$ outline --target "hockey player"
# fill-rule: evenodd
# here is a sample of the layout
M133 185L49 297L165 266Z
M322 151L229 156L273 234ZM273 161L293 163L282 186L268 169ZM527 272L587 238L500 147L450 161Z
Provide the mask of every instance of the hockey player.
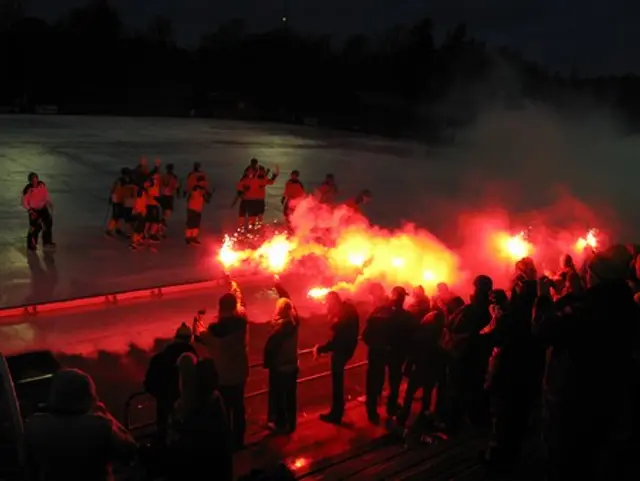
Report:
M133 183L142 188L144 184L148 179L152 172L149 167L148 160L145 156L140 158L139 164L131 171L131 178Z
M207 192L211 192L206 174L202 169L200 161L193 164L193 169L187 176L186 183L186 187L184 192L184 196L187 197L192 190L194 186L200 183L197 180L199 177L204 176L204 182L199 184L204 187Z
M24 187L22 195L22 205L29 214L29 228L27 236L27 249L34 252L37 248L38 238L41 231L43 231L43 246L46 248L55 248L55 244L52 239L52 208L53 208L48 190L44 182L40 181L39 176L33 172L28 175L28 184Z
M276 171L270 175L268 171L262 166L259 166L257 175L253 176L243 176L237 186L238 196L241 198L239 210L239 228L245 227L245 219L248 218L248 223L249 227L253 227L262 222L265 210L266 186L273 185L278 175L278 169L276 166Z
M371 192L367 188L359 193L356 197L348 200L344 204L358 214L362 214L362 206L370 202L372 198Z
M180 196L180 182L174 171L174 164L166 164L166 173L162 175L160 181L160 205L162 209L162 230L164 236L166 229L168 220L171 216L174 209L174 204L176 195Z
M185 234L185 240L188 245L199 245L200 242L198 238L201 224L202 212L205 202L208 202L207 191L205 186L206 182L206 177L201 175L195 178L196 183L188 194L187 203L187 216Z
M125 190L124 201L123 214L123 218L124 222L128 227L130 233L132 233L134 228L133 221L133 208L136 200L138 196L139 187L134 183L133 178L129 178L124 190Z
M145 231L149 240L155 242L160 241L160 231L162 219L162 214L160 204L160 189L161 177L159 171L160 160L156 158L156 166L149 176L144 185L146 192L146 200L147 204L146 215L146 226Z
M281 200L283 207L283 213L288 223L291 214L296 205L305 194L304 186L299 179L299 171L295 170L290 173L290 179L286 182L285 187L284 194Z
M135 250L139 250L145 246L145 233L147 210L147 191L143 188L138 188L132 209L132 221L133 233L131 238L130 249Z
M334 174L327 174L324 181L322 183L316 190L315 195L319 202L326 204L332 204L335 202L335 198L337 194L337 186L335 182Z
M112 185L110 198L109 202L111 206L112 213L107 228L106 235L112 237L116 235L124 236L125 234L121 227L121 223L124 219L124 204L127 198L129 187L128 188L129 183L130 169L124 167L121 171L120 175Z
M258 174L259 164L258 159L254 158L252 158L249 165L245 168L243 175L246 176L254 176Z

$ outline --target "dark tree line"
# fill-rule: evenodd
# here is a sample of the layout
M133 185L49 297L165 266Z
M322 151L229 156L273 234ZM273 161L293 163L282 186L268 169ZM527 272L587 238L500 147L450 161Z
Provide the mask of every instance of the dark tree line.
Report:
M101 0L70 12L53 25L37 18L23 17L17 0L0 0L0 53L4 72L0 89L0 105L14 105L22 111L32 111L37 104L57 104L62 112L138 115L208 115L290 121L311 117L326 125L392 133L429 125L436 131L444 126L469 121L475 112L471 101L452 112L440 107L444 100L485 81L482 96L525 98L555 102L561 101L568 90L587 91L592 96L624 109L629 118L639 119L640 107L640 82L637 77L581 79L574 75L566 77L553 73L507 49L492 49L468 35L463 23L451 31L440 46L434 43L432 22L428 17L410 25L398 25L375 37L355 34L337 49L328 36L302 35L285 24L274 30L258 34L247 33L243 20L233 19L202 39L198 48L189 51L175 44L172 20L158 15L143 32L127 32L117 11ZM518 80L516 90L507 91L504 85L488 81L497 67L508 65Z

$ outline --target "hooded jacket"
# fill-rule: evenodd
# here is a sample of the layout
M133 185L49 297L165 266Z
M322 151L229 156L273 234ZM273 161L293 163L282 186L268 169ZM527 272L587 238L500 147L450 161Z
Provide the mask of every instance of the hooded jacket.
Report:
M96 402L95 387L91 378L81 371L67 369L57 372L52 381L49 404L49 412L35 415L28 420L25 426L25 444L29 474L29 479L41 481L107 481L113 479L111 462L115 460L129 460L135 453L136 446L132 437L106 410L103 405Z
M264 352L264 367L268 369L274 369L278 371L287 372L295 371L298 367L298 340L299 320L296 314L274 318L275 329L266 341Z
M210 355L215 362L218 370L221 386L232 386L246 383L249 373L248 344L248 321L242 313L220 318L217 322L208 325L207 330L197 335L197 340L205 345Z

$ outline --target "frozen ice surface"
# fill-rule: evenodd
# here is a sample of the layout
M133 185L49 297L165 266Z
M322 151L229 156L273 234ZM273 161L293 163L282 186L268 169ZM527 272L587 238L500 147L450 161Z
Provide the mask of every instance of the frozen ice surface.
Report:
M266 166L280 165L282 174L275 186L269 189L267 220L281 217L280 197L289 172L297 168L308 188L319 184L327 172L335 173L343 197L350 197L364 187L393 196L393 200L409 206L421 179L409 179L400 161L426 158L427 148L422 145L302 127L195 119L171 119L9 115L0 117L0 159L3 169L0 183L0 307L5 307L207 279L221 275L214 259L221 232L235 227L236 210L229 207L235 195L235 184L251 157L256 157ZM103 234L109 213L108 199L110 186L123 166L133 167L144 154L152 162L157 156L165 163L173 162L180 177L186 175L195 160L201 162L216 190L211 204L206 207L203 219L203 246L195 249L183 243L184 203L180 201L170 225L170 239L160 245L158 253L130 252L124 241L106 239ZM21 192L30 171L37 172L50 189L54 206L54 234L58 247L55 253L28 256L25 249L27 217L20 205ZM384 220L386 212L374 203L370 214ZM391 217L403 214L391 212Z

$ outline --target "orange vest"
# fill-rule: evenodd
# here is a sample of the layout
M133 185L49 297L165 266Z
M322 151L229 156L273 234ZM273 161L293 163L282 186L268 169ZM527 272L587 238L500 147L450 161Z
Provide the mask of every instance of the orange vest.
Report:
M208 180L205 173L201 171L193 171L188 174L187 178L186 185L187 192L191 192L194 187L198 184L197 179L200 175L206 178L201 184L208 191Z
M288 200L296 199L301 197L305 195L304 185L298 180L291 179L287 181L285 186L284 197Z
M118 204L123 204L127 196L127 185L123 183L121 179L117 179L114 183L112 187L111 195L111 199L113 203Z
M274 184L274 180L266 177L262 178L254 177L248 177L243 179L238 183L237 190L243 193L242 198L246 200L264 200L266 196L266 186Z
M147 186L147 190L149 197L159 197L160 195L160 184L161 178L160 174L156 173L149 179L152 183L152 185L148 187Z
M133 214L145 215L146 213L147 199L147 195L144 191L141 195L137 195L133 204Z
M196 185L190 192L187 203L187 209L197 212L202 212L204 205L205 201L205 197L206 191L202 186Z
M172 173L168 173L161 176L161 187L160 192L162 196L174 196L179 187L179 183L178 179L176 175Z
M124 205L128 207L133 207L135 201L137 197L138 187L134 184L129 184L124 186L125 194Z

